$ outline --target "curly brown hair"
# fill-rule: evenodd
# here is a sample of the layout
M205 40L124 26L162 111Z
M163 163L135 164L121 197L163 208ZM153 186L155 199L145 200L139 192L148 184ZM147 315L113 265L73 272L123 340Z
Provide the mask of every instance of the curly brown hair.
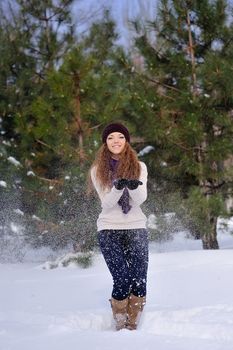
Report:
M108 148L106 143L104 143L97 152L95 160L92 165L89 172L88 193L93 192L93 186L90 175L92 167L96 167L96 176L97 180L100 184L103 189L110 188L112 187L112 174L110 166L111 153ZM128 142L126 142L125 146L121 154L120 153L119 163L117 167L116 174L116 178L139 179L141 170L137 154Z

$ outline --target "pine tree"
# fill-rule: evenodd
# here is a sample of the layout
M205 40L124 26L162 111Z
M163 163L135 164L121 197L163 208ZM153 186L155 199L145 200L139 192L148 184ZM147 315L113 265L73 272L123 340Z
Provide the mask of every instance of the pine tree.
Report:
M143 82L147 87L148 94L144 99L144 105L147 105L147 122L150 127L145 130L146 137L154 141L159 149L160 155L167 166L160 170L162 174L180 184L185 199L185 209L183 213L187 212L201 233L204 249L218 249L217 234L217 218L225 213L225 201L231 188L233 177L229 168L224 166L232 155L233 145L233 122L232 117L233 103L232 56L233 44L232 46L233 27L228 16L227 2L223 0L207 1L169 0L161 0L158 9L158 15L155 21L149 24L145 33L141 32L136 41L136 45L144 59L144 70L142 76ZM156 41L151 42L151 30L155 35ZM150 36L146 34L150 30Z
M62 217L62 224L52 226L56 239L53 244L65 242L72 237L84 250L92 246L94 241L95 214L96 200L86 197L86 179L87 171L92 161L96 150L100 145L100 135L99 128L102 124L118 118L124 118L124 110L129 102L129 94L126 89L128 72L127 59L122 49L114 46L116 36L114 23L106 14L104 18L90 28L89 33L64 56L64 60L59 69L55 69L48 74L47 83L47 93L37 97L31 106L34 115L38 121L38 126L33 127L31 132L34 139L40 139L41 146L48 149L48 158L43 158L46 164L54 165L49 169L51 181L60 180L51 192L55 195L53 208L45 203L41 206L42 217L50 217L51 223L56 221L56 217ZM50 242L49 235L45 234L42 239ZM31 166L38 166L36 158ZM63 180L68 177L68 181Z
M33 105L38 96L48 93L47 81L47 77L50 71L56 68L61 62L63 56L71 46L73 41L73 27L70 12L70 7L73 1L42 1L38 2L33 0L28 1L18 0L16 10L11 9L10 14L6 15L2 9L1 24L1 71L0 75L1 85L1 92L4 98L1 107L1 112L3 116L3 124L6 130L6 136L15 137L17 141L18 157L22 158L25 164L30 164L33 152L33 157L39 147L41 156L41 149L40 138L33 139L31 131L34 128L44 128L45 132L47 128L40 125L40 120L36 120L33 109Z
M58 65L61 61L64 55L70 48L74 40L74 28L71 16L71 6L75 0L66 0L50 1L44 0L39 2L34 0L17 0L19 7L19 14L21 34L26 35L28 39L25 44L28 56L31 56L37 63L35 75L36 73L39 79L45 79L46 72Z
M43 20L40 3L32 7L32 2L22 2L21 12L15 18L15 23L13 27L8 21L9 33L15 32L14 41L17 54L22 56L18 57L17 73L13 78L12 90L18 89L21 99L19 104L15 103L12 112L13 123L9 124L9 129L13 135L17 136L16 149L24 167L24 172L21 176L22 194L22 210L31 215L35 214L38 219L30 220L30 235L27 240L37 246L43 243L49 244L55 248L67 243L72 237L81 242L85 247L93 245L93 231L95 225L91 217L87 217L87 209L91 202L92 213L96 204L93 199L84 201L87 169L93 159L95 151L99 146L100 135L98 129L100 125L118 117L124 117L124 110L129 102L129 94L127 90L127 75L129 70L126 56L121 48L115 48L115 41L117 37L114 23L107 12L103 19L93 24L88 33L70 47L67 53L60 57L55 49L54 55L43 55L47 47L46 42L47 38L38 23L39 19ZM26 33L23 42L19 41L21 37L18 33ZM5 80L8 89L9 69L6 69L8 76ZM38 31L37 39L34 43L35 27ZM10 49L7 45L3 53L7 54ZM12 97L6 92L5 97L10 101ZM5 63L6 68L10 61L6 58ZM8 32L4 32L7 44ZM29 50L30 45L37 49ZM22 17L28 23L26 27ZM48 7L51 3L43 2ZM19 76L21 84L19 88L19 80Z

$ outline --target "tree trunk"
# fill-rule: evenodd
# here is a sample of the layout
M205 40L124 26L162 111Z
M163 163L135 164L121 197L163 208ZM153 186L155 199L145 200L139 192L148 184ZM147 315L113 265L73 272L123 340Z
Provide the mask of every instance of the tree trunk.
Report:
M198 92L197 85L196 66L194 50L193 38L192 36L191 25L190 16L190 12L187 8L186 16L187 16L188 34L189 38L189 42L188 51L190 55L192 68L192 92L194 97L196 96Z
M79 151L80 165L82 166L84 162L85 158L85 154L83 145L84 143L83 137L84 139L83 123L81 117L81 111L80 104L81 106L80 99L80 78L78 73L75 73L74 75L75 93L75 116L77 132L79 143Z
M216 217L212 217L210 220L211 228L209 232L204 234L202 237L202 241L203 249L219 249L219 245L217 239L217 219Z
M206 149L206 142L203 142L199 147L197 154L197 158L199 163L199 186L203 195L207 200L214 194L216 189L213 183L209 182L204 176L204 170L203 172L204 164L204 152ZM202 235L202 243L203 249L219 249L219 245L217 239L217 217L213 216L209 213L207 220L208 220L210 228L208 232L207 232ZM213 170L214 165L213 163L212 168Z

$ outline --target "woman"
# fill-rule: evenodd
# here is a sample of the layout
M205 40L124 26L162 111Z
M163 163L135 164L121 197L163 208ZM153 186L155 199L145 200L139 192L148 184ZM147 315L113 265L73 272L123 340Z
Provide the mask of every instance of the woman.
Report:
M112 296L110 301L117 331L123 328L131 330L136 329L138 324L140 315L146 302L146 291L148 260L148 234L146 228L146 217L139 206L147 199L147 170L146 166L143 162L139 162L136 153L130 145L130 135L128 130L122 123L111 123L104 128L102 135L102 145L92 166L90 172L92 183L97 192L101 202L102 210L97 220L98 238L101 251L111 274L113 278L113 285Z

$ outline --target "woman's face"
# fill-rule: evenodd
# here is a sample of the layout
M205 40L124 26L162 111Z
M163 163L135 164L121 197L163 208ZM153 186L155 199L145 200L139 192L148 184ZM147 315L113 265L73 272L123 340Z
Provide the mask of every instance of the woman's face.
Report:
M125 146L126 142L125 136L122 133L118 132L114 132L110 134L109 134L106 141L108 149L112 153L113 157L113 158L118 159Z

